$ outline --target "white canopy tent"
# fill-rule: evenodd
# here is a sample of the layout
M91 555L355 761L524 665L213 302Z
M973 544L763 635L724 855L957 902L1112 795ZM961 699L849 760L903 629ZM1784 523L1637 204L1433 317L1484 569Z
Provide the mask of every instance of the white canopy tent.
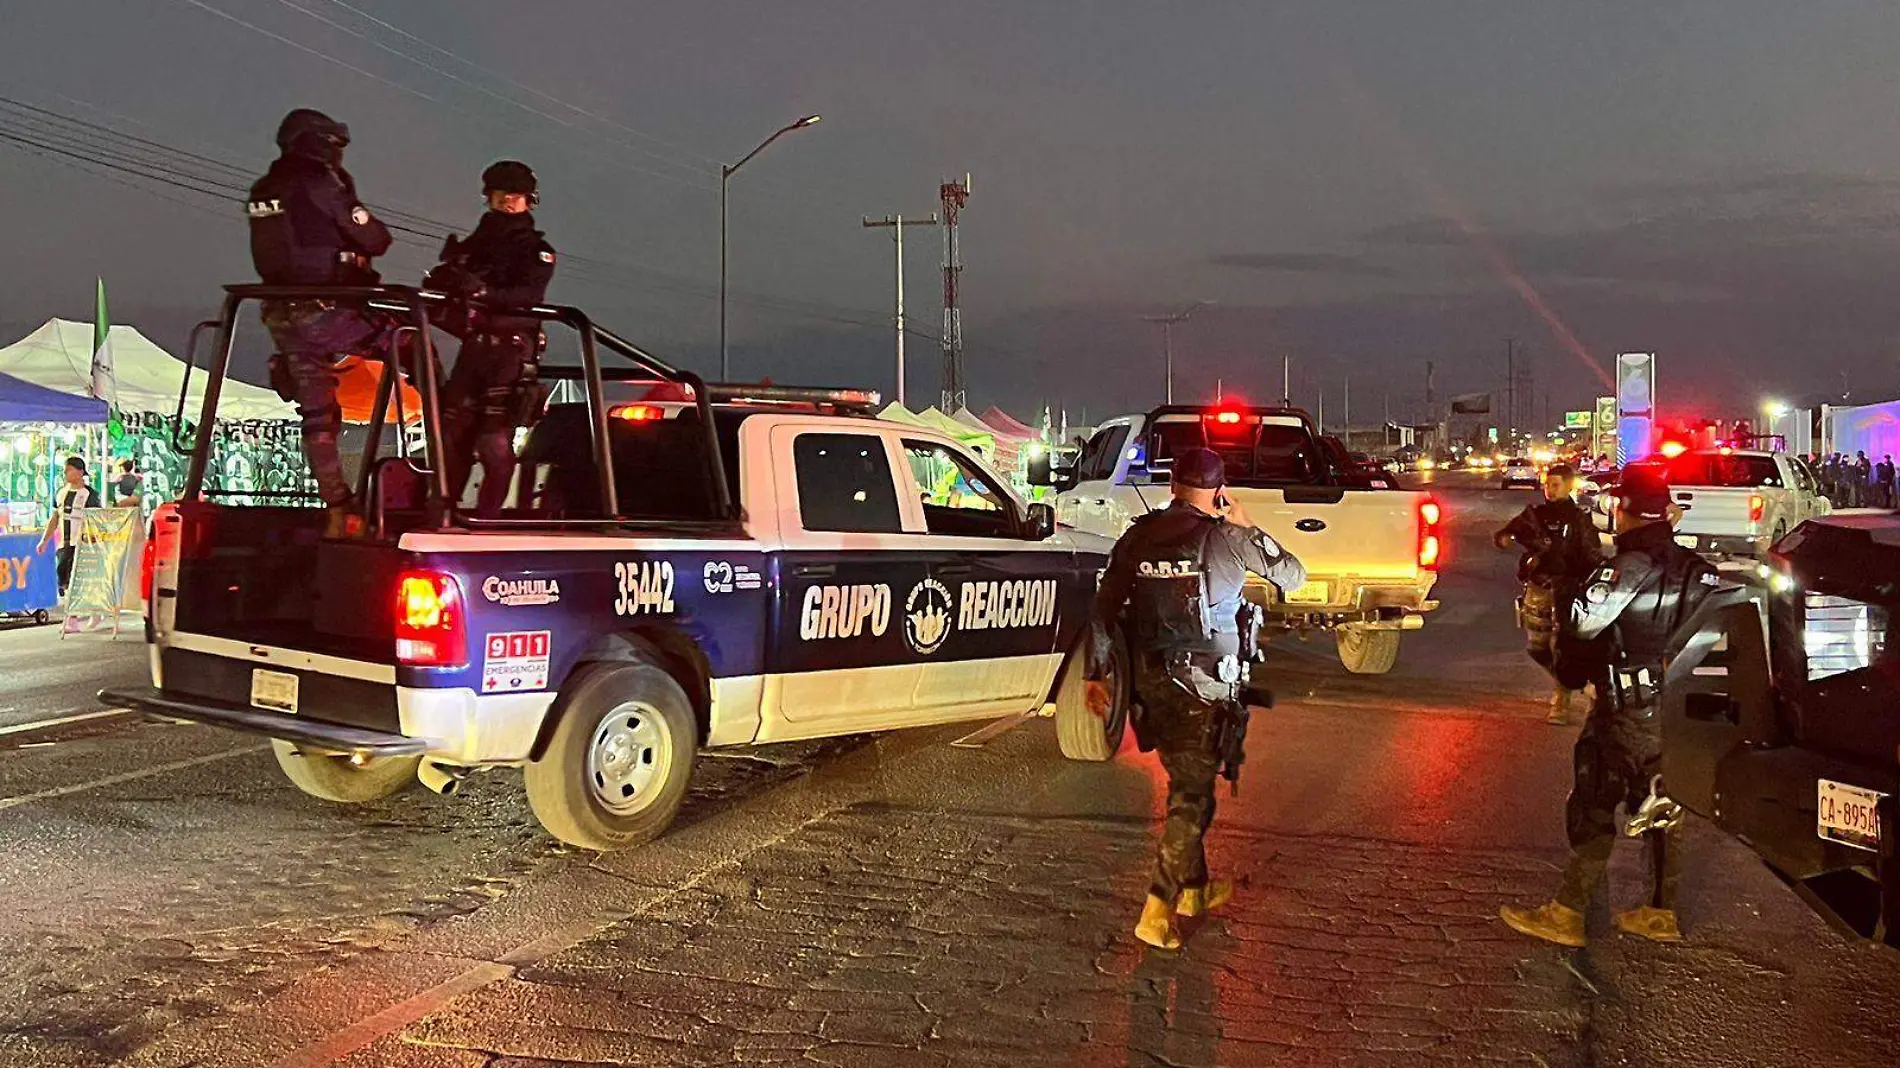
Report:
M55 318L19 341L0 350L0 372L67 395L90 396L93 325ZM177 409L178 394L186 373L186 365L130 326L111 326L110 337L119 409L125 413L172 415ZM295 420L294 408L268 389L227 377L221 390L218 413L219 420ZM196 420L202 412L206 376L202 369L193 372L185 410L186 419Z

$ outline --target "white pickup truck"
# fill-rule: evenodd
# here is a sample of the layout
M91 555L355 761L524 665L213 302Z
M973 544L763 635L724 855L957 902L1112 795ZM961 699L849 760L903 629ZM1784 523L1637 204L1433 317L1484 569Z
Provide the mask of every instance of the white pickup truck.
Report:
M1769 547L1808 518L1829 514L1832 505L1819 491L1818 481L1803 461L1783 453L1726 449L1687 451L1668 461L1668 479L1674 501L1684 513L1676 528L1678 543L1712 557L1764 558Z
M1306 565L1308 582L1280 598L1264 580L1249 585L1249 598L1265 606L1271 624L1291 631L1332 630L1343 666L1355 673L1380 674L1392 669L1404 631L1422 628L1425 613L1438 606L1430 597L1442 553L1441 505L1426 493L1370 488L1329 463L1314 425L1303 411L1285 408L1170 405L1143 414L1118 417L1100 424L1075 465L1056 476L1058 522L1085 532L1117 538L1137 516L1168 504L1171 459L1187 449L1209 447L1225 458L1230 496Z

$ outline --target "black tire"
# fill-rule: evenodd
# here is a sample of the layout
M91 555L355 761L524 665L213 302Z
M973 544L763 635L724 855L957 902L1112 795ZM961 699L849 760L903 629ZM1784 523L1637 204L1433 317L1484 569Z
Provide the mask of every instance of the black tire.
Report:
M647 662L601 664L585 669L566 685L554 712L559 718L545 752L523 770L530 806L547 832L570 845L601 851L625 850L660 836L673 821L684 798L697 752L698 728L691 702L683 688L668 672Z
M1112 705L1107 717L1098 717L1088 709L1085 696L1086 644L1090 638L1085 634L1067 659L1055 695L1055 718L1059 748L1065 758L1080 761L1101 762L1110 760L1121 747L1127 728L1131 675L1126 647L1119 639L1113 643L1112 661L1107 676L1112 696Z
M416 784L420 757L377 757L358 764L346 757L311 751L300 751L288 741L272 739L272 748L279 767L295 786L306 794L327 801L345 804L361 804L390 797Z
M37 624L45 624L50 622L50 614L48 610L44 609L39 609L34 611L33 616L33 621Z
M1402 632L1395 630L1372 630L1361 627L1341 627L1334 632L1340 662L1349 672L1357 674L1386 674L1394 666L1400 651Z

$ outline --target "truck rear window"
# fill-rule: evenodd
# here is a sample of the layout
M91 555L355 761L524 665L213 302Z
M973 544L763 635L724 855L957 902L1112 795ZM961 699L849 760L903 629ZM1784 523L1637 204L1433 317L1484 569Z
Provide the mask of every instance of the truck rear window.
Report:
M1254 422L1219 428L1211 438L1202 420L1160 420L1152 430L1151 462L1169 460L1183 452L1197 448L1210 448L1223 457L1228 483L1241 486L1265 486L1322 482L1325 462L1319 446L1301 426Z
M1695 486L1745 488L1754 487L1777 487L1783 484L1774 458L1763 456L1725 455L1718 453L1688 453L1671 460L1668 470L1668 482L1674 486Z

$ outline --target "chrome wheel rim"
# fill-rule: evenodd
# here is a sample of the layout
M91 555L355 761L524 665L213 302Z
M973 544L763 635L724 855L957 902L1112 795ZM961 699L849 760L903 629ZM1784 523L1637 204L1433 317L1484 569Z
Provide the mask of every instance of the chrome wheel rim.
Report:
M648 805L665 779L672 759L672 740L667 721L652 706L639 702L625 702L611 709L595 726L588 748L586 775L595 800L606 810L619 816L635 813Z

